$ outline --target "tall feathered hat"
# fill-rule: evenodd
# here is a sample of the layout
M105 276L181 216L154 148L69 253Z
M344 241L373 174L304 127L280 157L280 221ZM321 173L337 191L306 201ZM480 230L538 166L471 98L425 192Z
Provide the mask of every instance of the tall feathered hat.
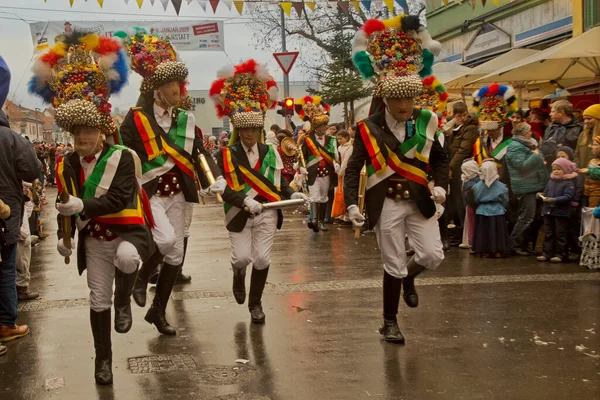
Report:
M82 33L77 31L55 44L49 51L39 57L33 65L33 76L29 84L29 91L39 96L55 108L55 119L58 126L69 132L76 126L89 126L98 128L108 135L116 134L117 129L111 116L111 105L108 100L111 94L118 93L127 82L128 78L127 58L119 42L111 38L101 37L94 33Z
M364 79L376 81L374 96L386 98L415 97L421 93L422 85L421 79L431 75L434 55L438 54L441 48L440 43L432 39L427 30L421 23L418 16L402 14L387 20L370 19L359 29L355 35L353 43L353 62Z
M443 84L434 76L428 76L422 80L423 89L421 94L415 99L415 103L418 107L427 109L435 113L439 116L446 113L448 94Z
M295 109L300 119L304 119L307 115L311 123L311 130L313 130L320 126L328 124L329 120L330 106L324 102L320 96L306 96L295 101Z
M518 104L514 89L509 85L491 84L493 85L482 87L473 94L474 101L473 106L479 118L482 129L491 130L497 129L505 124L508 118L518 110Z
M146 30L142 28L135 28L135 34L129 35L123 31L117 32L113 35L119 37L123 40L125 48L131 60L131 69L143 77L140 91L143 94L150 94L161 85L172 81L180 82L182 96L187 93L185 88L186 82L189 72L185 64L179 60L176 51L170 43L168 39L148 34Z
M263 128L266 110L274 108L277 103L278 87L275 81L268 71L265 65L258 64L255 60L251 59L239 65L227 67L218 72L218 79L213 82L209 91L209 95L214 102L219 118L229 117L234 129L247 128Z

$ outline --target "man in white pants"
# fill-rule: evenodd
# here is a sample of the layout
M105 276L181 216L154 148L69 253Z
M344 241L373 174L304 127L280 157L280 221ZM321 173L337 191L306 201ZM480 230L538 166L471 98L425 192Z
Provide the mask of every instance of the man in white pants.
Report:
M356 227L363 225L365 220L357 206L361 170L365 167L368 176L365 198L369 229L375 228L384 270L383 285L383 324L380 329L383 339L390 342L405 343L396 318L401 289L404 288L404 300L409 307L418 307L418 298L414 283L415 277L425 269L435 270L444 258L436 214L436 204L444 203L448 181L448 159L436 136L438 118L430 110L414 108L414 99L422 92L422 84L416 66L429 69L433 60L427 61L422 57L423 48L436 48L437 42L433 42L416 16L405 15L385 22L370 20L355 36L354 61L364 78L375 78L377 82L370 117L358 123L353 150L345 174L345 200L350 218ZM393 58L381 58L381 54L370 55L369 50L389 47L399 48ZM405 233L416 254L408 261L405 249ZM428 186L428 173L432 174L435 184L431 191ZM415 60L417 64L410 64L405 60Z
M179 274L184 255L185 216L187 203L195 203L199 201L194 172L198 154L204 153L217 182L209 186L201 170L197 171L209 193L222 193L226 185L216 165L204 148L201 137L197 135L194 114L178 107L184 95L188 70L185 64L177 60L175 52L168 40L147 34L142 30L132 36L125 37L126 48L131 59L132 69L143 77L138 107L133 107L126 116L120 130L122 143L136 151L142 162L142 182L149 197L155 223L152 232L158 250L152 257L151 261L143 265L138 275L133 292L134 299L139 306L145 306L148 281L151 275L162 261L154 299L145 317L146 321L154 325L162 335L176 335L177 331L166 321L166 309L173 286ZM155 54L153 58L137 56L148 53ZM159 47L162 52L154 52Z
M23 219L20 231L20 236L17 245L17 274L16 281L18 300L23 301L33 300L38 298L39 294L30 290L29 287L31 278L30 271L31 253L32 239L29 224L29 219L33 213L34 205L30 199L32 195L30 189L33 184L23 182L24 190L28 191L25 195L26 199L24 206Z
M284 218L281 210L263 210L261 203L273 202L289 198L302 199L308 204L308 199L304 194L294 192L282 175L283 163L275 146L262 144L259 140L264 126L264 113L276 104L277 96L277 85L264 66L258 64L253 60L249 60L235 67L233 72L220 71L221 78L214 82L210 91L211 97L215 101L219 116L229 115L234 128L229 146L222 149L217 159L227 181L227 186L223 195L226 227L229 232L231 248L231 263L233 271L233 293L238 304L244 304L246 296L245 279L247 265L252 264L252 272L248 303L252 323L264 323L265 319L261 301L270 265L270 255L276 231L281 227Z
M63 201L57 199L58 221L58 252L65 257L70 257L75 246L74 233L78 230L77 251L77 266L80 274L87 269L87 280L90 291L90 319L96 355L95 362L95 380L97 384L109 384L113 383L112 364L111 313L114 281L115 330L120 333L128 332L132 325L130 298L138 267L142 261L146 262L155 249L145 211L141 185L141 166L136 154L122 146L112 146L105 141L105 137L117 135L117 130L110 113L109 94L118 92L127 82L128 71L119 42L92 34L74 33L64 43L60 43L47 54L36 61L34 78L30 86L39 95L54 106L56 123L62 129L73 134L76 151L62 158L56 168L57 185ZM55 48L61 48L67 52L53 53ZM65 236L70 227L70 236Z

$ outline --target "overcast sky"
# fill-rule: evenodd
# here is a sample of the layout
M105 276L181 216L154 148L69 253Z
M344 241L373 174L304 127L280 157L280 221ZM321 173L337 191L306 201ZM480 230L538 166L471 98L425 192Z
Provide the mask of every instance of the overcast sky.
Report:
M181 56L190 69L190 90L207 89L215 78L216 71L227 64L236 63L249 58L255 58L258 62L267 63L272 74L280 82L283 76L278 65L270 52L255 49L252 38L254 33L248 26L251 17L246 10L241 18L233 6L230 12L224 4L220 4L215 15L209 4L205 13L196 1L189 4L184 0L179 18L170 3L165 12L160 1L156 0L153 7L149 0L145 0L141 11L134 0L130 0L128 5L124 0L104 0L104 7L100 8L96 0L75 0L73 7L69 8L69 0L25 0L0 0L0 53L6 60L11 70L11 91L22 105L33 108L42 106L42 101L27 92L27 83L31 76L30 70L34 48L28 23L35 21L101 21L198 20L223 20L225 33L225 52L182 52ZM137 74L132 73L128 86L117 96L110 99L114 107L127 108L134 104L137 97L140 81ZM300 68L295 68L290 75L290 80L305 80ZM288 45L288 51L295 50Z

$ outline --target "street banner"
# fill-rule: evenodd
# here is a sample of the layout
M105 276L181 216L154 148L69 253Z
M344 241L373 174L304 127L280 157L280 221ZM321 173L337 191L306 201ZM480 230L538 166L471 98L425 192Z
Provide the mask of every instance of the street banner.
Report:
M71 34L74 30L98 33L101 36L111 37L116 31L125 31L133 33L133 27L143 27L149 33L153 33L168 38L177 51L224 51L224 33L222 21L199 21L107 21L103 22L93 21L52 21L31 23L30 28L33 42L36 52L44 52L54 45L54 43Z

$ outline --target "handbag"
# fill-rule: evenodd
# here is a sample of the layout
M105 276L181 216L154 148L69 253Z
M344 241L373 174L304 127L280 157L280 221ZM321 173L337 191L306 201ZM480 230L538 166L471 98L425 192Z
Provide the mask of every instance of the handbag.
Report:
M338 185L336 188L333 201L331 213L331 218L336 218L345 214L346 212L346 208L344 199L343 184L343 177L339 177L338 181Z
M592 218L590 229L583 234L579 239L581 244L581 252L580 265L588 268L589 269L600 269L600 242L597 236L594 231L594 226L596 222L596 218Z

